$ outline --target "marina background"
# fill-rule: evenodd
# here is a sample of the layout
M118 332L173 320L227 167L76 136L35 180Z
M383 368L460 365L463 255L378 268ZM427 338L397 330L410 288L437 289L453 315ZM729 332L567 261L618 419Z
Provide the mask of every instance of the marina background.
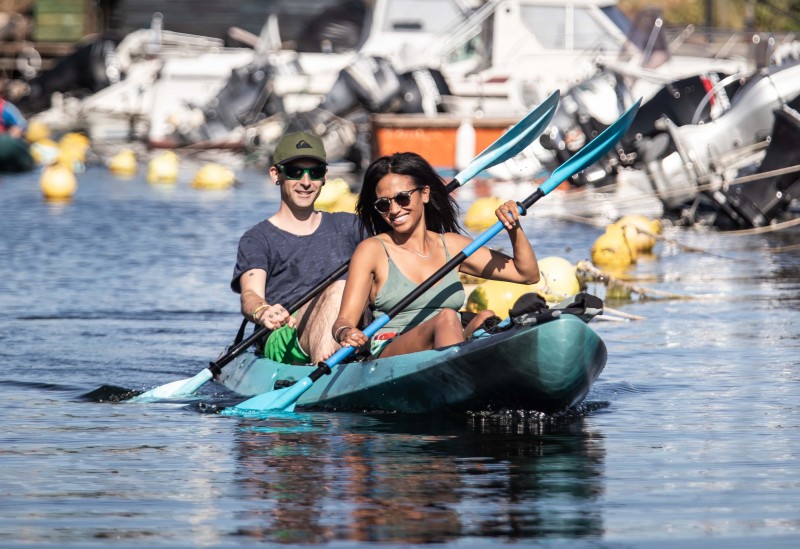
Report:
M43 198L44 168L0 176L0 389L4 405L0 444L0 546L239 546L259 544L404 547L435 543L444 546L692 547L727 546L796 547L800 541L800 227L793 222L743 232L666 226L651 257L642 257L622 275L649 292L615 297L601 281L587 286L621 314L607 314L591 322L609 350L607 366L581 406L550 417L520 409L425 417L353 412L277 414L258 420L221 417L215 412L242 399L211 382L192 400L140 404L117 402L120 395L195 374L226 350L240 324L239 300L228 288L240 234L278 208L278 190L266 181L264 159L238 152L180 148L180 166L166 159L172 182L152 180L143 160L158 154L141 142L109 144L68 133L73 141L38 149L69 165L78 181L64 202ZM37 0L0 2L0 13L11 14L0 49L5 76L24 79L74 50L84 36L102 32L126 33L163 23L163 29L232 40L231 27L258 34L270 9L292 12L281 22L281 36L290 37L327 2L295 1L266 2ZM573 263L588 259L604 227L575 214L609 214L617 206L597 195L557 191L543 199L523 222L539 257L560 256ZM792 2L662 2L671 33L689 23L698 26L687 46L725 45L732 30L787 35L796 26ZM478 178L456 195L464 213L478 197L500 190L522 198L541 171L514 179ZM470 129L478 151L517 118L475 120ZM457 116L432 120L452 136L468 126ZM417 150L426 157L446 150L449 159L458 155L434 139ZM357 189L359 173L335 173L345 194ZM133 116L110 128L125 136L134 131ZM206 184L196 176L210 159L217 162ZM630 0L619 5L630 11L651 4ZM355 41L357 27L346 27L340 39ZM508 247L503 233L491 245Z

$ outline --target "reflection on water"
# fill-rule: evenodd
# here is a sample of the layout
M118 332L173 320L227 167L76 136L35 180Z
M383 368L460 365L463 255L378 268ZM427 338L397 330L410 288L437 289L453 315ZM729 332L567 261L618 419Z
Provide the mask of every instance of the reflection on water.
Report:
M324 417L294 414L256 423L241 422L236 434L237 463L236 482L243 499L251 503L240 518L239 534L260 540L307 543L336 540L418 543L443 542L471 536L514 540L534 538L579 538L598 536L603 533L602 512L596 500L603 491L604 450L602 436L589 430L580 417L562 421L521 420L491 417L436 419L384 415L356 420L351 416L331 414Z

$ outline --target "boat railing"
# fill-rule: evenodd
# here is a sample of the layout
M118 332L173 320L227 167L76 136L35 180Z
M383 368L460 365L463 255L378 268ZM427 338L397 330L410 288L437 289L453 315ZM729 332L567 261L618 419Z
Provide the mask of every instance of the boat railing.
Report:
M439 51L442 59L446 59L455 53L476 36L480 34L483 24L494 12L497 5L503 0L489 0L479 8L473 12L465 19L443 30L438 38L441 43Z
M713 59L748 59L752 61L758 66L765 66L770 64L770 57L777 48L792 43L797 36L792 32L778 33L762 33L754 31L700 27L689 25L685 27L671 27L666 29L668 36L672 37L669 50L672 55L681 55L705 57Z

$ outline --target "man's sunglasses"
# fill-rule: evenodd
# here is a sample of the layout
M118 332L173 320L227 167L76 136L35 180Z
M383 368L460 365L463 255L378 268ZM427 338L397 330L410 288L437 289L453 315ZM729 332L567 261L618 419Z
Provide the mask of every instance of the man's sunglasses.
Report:
M410 190L399 192L392 197L391 198L385 197L377 199L374 203L375 209L380 213L384 214L389 212L391 208L391 202L394 201L399 207L408 207L411 202L411 195L416 191L422 191L421 186Z
M288 165L278 164L279 170L285 175L287 179L294 180L298 180L302 179L304 174L308 174L309 178L313 180L320 180L324 178L327 168L325 165L316 165L312 167L302 167L294 165Z

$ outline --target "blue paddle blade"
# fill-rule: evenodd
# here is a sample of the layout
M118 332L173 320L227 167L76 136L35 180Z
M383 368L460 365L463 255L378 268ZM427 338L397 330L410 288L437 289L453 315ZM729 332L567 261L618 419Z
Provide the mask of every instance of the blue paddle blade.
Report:
M605 154L619 141L629 128L641 103L640 99L632 106L615 122L582 148L573 156L553 171L546 181L542 183L530 199L538 194L538 199L546 195L563 182L595 162ZM462 250L463 254L468 257L504 229L503 223L499 221L476 238ZM523 213L522 206L519 213Z
M545 128L554 114L560 99L560 90L555 90L551 95L523 119L503 134L501 138L477 155L476 159L495 151L504 144L517 138L533 126L534 122L550 113L546 121ZM519 153L521 149L515 153Z
M522 120L516 124L491 145L474 158L472 162L454 178L461 186L486 169L511 159L532 143L544 130L548 125L556 111L559 99L559 92L555 91L548 99L530 113Z
M628 109L621 117L582 148L573 156L553 171L546 181L539 187L545 195L549 193L561 183L589 166L598 160L612 148L627 132L637 112L642 100L641 98Z
M191 378L186 378L162 385L129 399L128 402L150 402L172 398L177 398L190 396L198 389L213 377L210 370L206 368Z
M226 408L220 412L221 415L228 416L236 416L245 417L257 415L269 410L281 410L290 412L294 410L297 400L312 386L313 382L308 375L290 387L272 391L255 396L235 406Z

